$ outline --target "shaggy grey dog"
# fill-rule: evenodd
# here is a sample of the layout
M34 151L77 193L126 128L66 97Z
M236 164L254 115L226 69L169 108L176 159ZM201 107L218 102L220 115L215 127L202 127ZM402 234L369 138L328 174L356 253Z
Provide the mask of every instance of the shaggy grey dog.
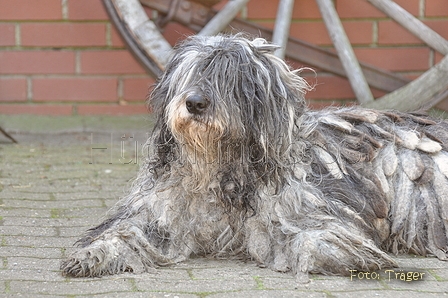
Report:
M78 242L80 248L60 264L65 276L99 276L124 272L143 272L152 267L169 265L197 255L225 258L248 258L274 270L305 276L308 272L347 275L350 269L370 271L398 265L386 252L436 256L443 261L447 259L448 202L448 123L431 119L423 115L376 111L357 107L311 111L307 109L303 95L310 88L305 79L272 54L276 47L259 38L252 40L237 36L191 37L177 47L169 64L151 94L150 105L158 118L153 132L146 145L148 155L129 194L112 209L103 223L87 232Z

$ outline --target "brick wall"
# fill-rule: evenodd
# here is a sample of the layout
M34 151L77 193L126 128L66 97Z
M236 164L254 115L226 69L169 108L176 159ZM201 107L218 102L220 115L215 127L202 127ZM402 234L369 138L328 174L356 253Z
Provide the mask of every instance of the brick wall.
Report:
M153 81L127 50L118 34L110 23L100 0L0 0L0 113L24 113L66 115L77 114L81 115L92 114L125 114L146 113L144 102L149 87Z
M13 114L22 113L59 115L126 114L146 113L144 102L149 87L154 82L126 49L118 34L109 22L100 0L0 0L0 114ZM414 78L438 62L443 57L429 48L369 4L364 0L336 0L335 4L356 54L360 60ZM325 47L332 47L314 0L297 0L294 9L291 36ZM316 90L311 92L307 96L312 106L318 108L329 104L336 105L351 104L355 99L347 80L317 70L318 74ZM448 40L448 0L397 0L396 2L443 36ZM252 0L242 12L241 16L266 27L273 28L278 0ZM172 43L189 31L173 23L165 31L166 38ZM438 106L448 110L448 100ZM299 67L303 65L290 61L292 65Z
M374 7L365 0L335 0L335 5L349 39L353 46L358 60L405 75L410 78L415 78L441 60L443 56L429 48L422 42ZM290 35L292 36L323 47L332 47L330 38L323 23L315 0L296 0L294 9ZM319 108L330 104L334 105L349 104L355 101L353 92L347 80L318 71L317 88L307 95L312 107ZM421 20L427 25L448 40L448 0L395 0L395 2ZM246 13L248 18L266 27L273 28L278 1L266 1L261 6L257 0L249 2ZM448 101L443 101L438 107L448 110ZM382 96L381 92L373 90L374 96Z

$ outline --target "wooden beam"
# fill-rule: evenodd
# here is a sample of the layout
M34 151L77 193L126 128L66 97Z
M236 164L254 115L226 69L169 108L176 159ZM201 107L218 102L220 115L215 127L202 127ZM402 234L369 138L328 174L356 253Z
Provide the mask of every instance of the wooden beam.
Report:
M242 8L246 5L249 0L234 0L230 1L207 23L197 35L206 36L216 35L217 34L226 28L229 24L236 16Z
M367 103L374 100L373 96L352 48L349 40L344 30L341 22L334 6L332 0L316 0L325 24L328 32L332 40L350 83L358 101L361 103Z
M318 68L323 71L331 73L342 77L346 77L345 71L339 59L337 54L332 51L322 48L298 39L289 37L286 49L286 57L312 67ZM388 93L393 91L405 85L411 81L407 78L389 71L360 62L361 67L368 83L372 87ZM230 23L229 27L241 31L246 32L254 36L259 36L271 41L273 33L271 29L237 18ZM169 2L160 0L156 1L152 0L140 0L140 2L152 9L156 10L163 14L167 14L169 10ZM206 22L199 24L186 23L183 19L175 19L172 21L177 21L195 31L200 31L197 29L206 25ZM145 61L144 57L139 60Z
M448 55L448 42L440 35L427 26L411 14L405 10L400 6L394 2L389 0L366 0L377 8L397 22L409 31L418 38L425 42L429 46L444 55Z
M394 109L402 111L413 111L428 107L428 103L434 104L444 99L448 88L448 54L436 65L419 77L407 85L372 102L367 103L362 105L370 108L381 109Z
M293 9L294 4L294 0L281 0L278 6L278 9L275 24L272 40L273 43L278 45L281 47L273 53L278 57L284 59L285 55L285 52L288 40Z
M287 45L285 54L287 58L294 60L319 69L342 77L346 77L345 71L337 54L326 49L318 47L312 44L290 37ZM359 63L368 83L372 87L385 92L391 92L405 85L411 81L407 78L389 71L378 68L362 62ZM268 40L272 39L272 30L257 25L240 19L236 19L229 25L232 27L256 36L260 36Z

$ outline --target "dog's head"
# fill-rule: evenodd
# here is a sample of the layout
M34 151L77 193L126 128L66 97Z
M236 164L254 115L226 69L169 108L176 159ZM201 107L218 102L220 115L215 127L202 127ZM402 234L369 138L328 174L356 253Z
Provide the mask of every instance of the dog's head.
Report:
M222 143L239 143L245 146L255 146L265 154L272 150L281 151L281 146L287 145L296 124L296 120L303 112L305 108L304 94L309 87L305 80L292 70L280 59L274 56L273 52L277 47L260 38L249 40L240 35L225 36L220 35L211 37L192 36L176 47L163 75L155 87L150 98L150 106L159 118L158 125L165 127L168 131L164 135L172 134L177 142L183 145L195 147L195 150L209 150Z

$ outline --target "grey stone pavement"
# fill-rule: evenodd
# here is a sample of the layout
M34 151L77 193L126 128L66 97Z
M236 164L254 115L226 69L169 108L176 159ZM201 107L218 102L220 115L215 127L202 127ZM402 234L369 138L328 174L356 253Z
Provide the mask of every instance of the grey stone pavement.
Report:
M0 135L0 297L225 297L448 297L448 263L429 258L407 256L396 258L401 267L388 272L384 270L370 275L354 273L354 277L333 277L318 275L311 276L311 283L299 284L292 276L257 267L254 263L225 260L194 259L171 267L157 269L145 274L124 274L100 278L63 278L58 270L60 260L72 250L72 245L85 230L100 222L104 214L126 190L138 167L141 146L151 125L147 117L60 118L20 116L0 116L0 126L13 134L20 144L12 144Z

